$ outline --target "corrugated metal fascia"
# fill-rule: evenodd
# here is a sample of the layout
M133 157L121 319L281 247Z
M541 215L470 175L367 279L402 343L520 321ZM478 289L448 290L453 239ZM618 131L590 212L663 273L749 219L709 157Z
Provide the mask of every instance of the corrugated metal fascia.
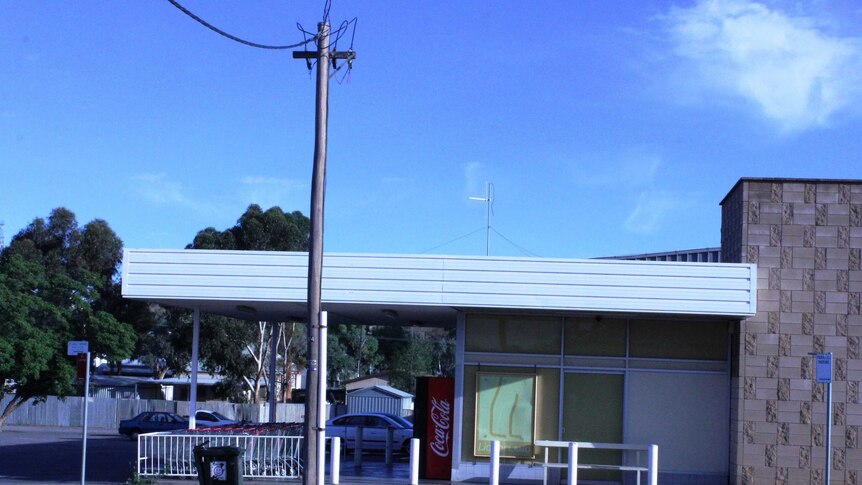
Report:
M324 262L323 299L329 303L365 303L492 308L535 308L569 310L684 313L750 316L756 312L756 266L742 264L686 263L610 260L574 260L523 258L490 258L384 255L326 254ZM123 293L126 297L144 299L190 299L304 302L306 295L307 253L244 251L172 250L128 250L124 250Z

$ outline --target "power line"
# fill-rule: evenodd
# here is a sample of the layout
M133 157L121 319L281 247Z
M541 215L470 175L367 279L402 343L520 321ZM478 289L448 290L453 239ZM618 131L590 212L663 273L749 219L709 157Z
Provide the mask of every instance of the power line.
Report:
M207 22L184 7L175 0L166 0L185 14L211 30L227 38L242 44L253 47L265 49L279 50L282 49L291 49L305 45L317 39L316 36L305 40L302 42L290 45L270 45L253 42L237 37L222 30Z

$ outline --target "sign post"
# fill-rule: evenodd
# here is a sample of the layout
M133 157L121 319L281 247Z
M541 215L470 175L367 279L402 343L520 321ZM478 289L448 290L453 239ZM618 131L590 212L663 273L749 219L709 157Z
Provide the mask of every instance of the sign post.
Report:
M827 390L827 409L826 452L825 479L824 483L829 484L831 476L831 445L832 423L832 389L833 367L833 355L830 351L829 353L813 353L809 355L815 355L816 365L816 382L826 384Z
M88 341L69 341L67 347L67 355L76 357L77 379L84 378L84 395L83 418L82 452L81 471L81 485L85 485L87 444L88 422L89 389L90 367L90 359L91 355L88 349Z

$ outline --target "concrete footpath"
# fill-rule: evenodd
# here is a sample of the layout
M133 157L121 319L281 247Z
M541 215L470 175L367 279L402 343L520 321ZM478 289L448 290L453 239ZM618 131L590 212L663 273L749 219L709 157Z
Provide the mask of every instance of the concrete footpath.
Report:
M82 442L82 430L78 428L67 428L24 426L6 426L0 434L0 483L21 485L64 484L81 483ZM88 433L87 448L86 483L92 485L122 484L132 477L136 461L136 442L118 434L115 429L90 429ZM352 459L343 460L341 466L342 472L340 482L345 485L374 484L383 485L409 484L409 465L406 459L397 460L391 467L384 464L382 455L373 455L364 456L363 465L359 468L354 467ZM192 485L198 483L197 478L177 479L160 478L156 483L163 485ZM246 479L244 483L302 482L298 479L281 480L269 479ZM447 481L423 481L423 485L447 485ZM328 467L325 483L331 482Z

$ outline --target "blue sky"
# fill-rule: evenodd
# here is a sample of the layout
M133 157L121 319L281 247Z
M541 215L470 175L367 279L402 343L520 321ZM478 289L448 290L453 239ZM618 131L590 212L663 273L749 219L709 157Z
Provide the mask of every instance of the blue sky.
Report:
M354 46L358 57L349 78L331 84L325 251L484 255L486 205L467 197L484 195L486 180L495 185L491 255L578 258L717 246L720 240L720 201L740 177L861 178L862 124L862 6L854 0L798 1L447 1L424 2L332 0L332 23L358 17ZM165 1L0 2L0 214L8 241L30 221L61 205L75 211L81 224L98 217L107 220L129 248L182 248L203 227L231 227L250 202L309 213L314 117L314 81L303 62L291 59L290 51L259 50L232 42L202 27ZM185 2L185 7L230 33L260 43L289 44L303 39L295 23L315 31L324 1ZM349 35L337 47L348 48Z

